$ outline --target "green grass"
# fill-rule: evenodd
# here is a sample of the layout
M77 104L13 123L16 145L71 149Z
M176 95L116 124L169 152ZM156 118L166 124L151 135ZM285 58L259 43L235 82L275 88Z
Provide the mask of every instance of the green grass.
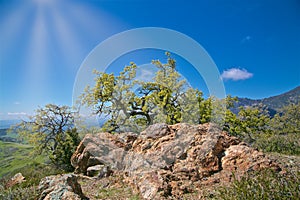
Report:
M47 176L52 175L63 173L62 171L50 165L32 162L32 163L20 168L16 171L13 171L8 175L0 180L0 199L7 200L12 200L10 199L19 200L36 200L40 194L38 189L38 185L41 179ZM25 178L26 181L20 184L18 184L10 188L5 187L12 176L12 174L18 173L18 172L22 173L22 174Z
M92 199L96 199L117 200L138 200L142 199L138 194L134 194L133 190L128 185L123 182L123 176L117 175L115 173L115 175L101 179L97 180L98 179L88 179L84 177L79 178L79 182L81 185L83 193L89 198Z
M31 153L33 149L33 147L29 145L21 144L17 143L5 142L0 141L0 178L6 175L10 175L13 172L23 168L34 163L42 163L46 160L45 156L40 155L38 156L33 156Z
M141 198L137 195L132 194L132 193L131 189L127 187L128 188L105 188L99 189L97 193L94 197L94 198L99 199L112 199L116 200L121 199L119 200L123 199L136 200L140 200Z
M237 199L250 200L257 199L266 200L270 199L279 200L296 200L300 199L300 171L295 174L291 173L284 174L280 174L271 170L265 170L260 172L253 172L244 177L239 180L234 180L230 187L223 187L216 191L216 196L212 199L222 199L226 200Z
M37 187L41 179L47 176L56 174L63 173L63 171L59 170L55 167L51 165L44 163L47 161L47 157L44 155L39 155L37 156L32 154L33 150L32 146L24 144L8 142L4 142L0 141L0 199L9 200L7 199L22 200L24 199L31 200L37 199L38 195L38 191ZM26 181L20 184L14 186L10 188L5 187L9 181L15 174L20 172L24 176Z
M275 152L287 155L300 155L300 135L298 134L288 134L284 135L273 135L269 137L263 136L257 139L257 140L254 144L254 146L265 152Z

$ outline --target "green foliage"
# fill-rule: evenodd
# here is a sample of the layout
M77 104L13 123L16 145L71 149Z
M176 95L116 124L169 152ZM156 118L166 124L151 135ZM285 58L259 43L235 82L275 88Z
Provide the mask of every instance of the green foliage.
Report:
M223 128L227 131L232 135L237 136L243 140L264 151L269 152L275 152L287 154L292 155L300 155L300 103L297 104L291 104L282 108L281 113L275 115L274 118L270 118L266 110L263 106L253 107L240 107L240 112L236 115L229 110L226 111L225 127Z
M74 170L73 166L71 164L71 157L75 151L77 147L80 142L80 139L76 128L72 128L74 129L69 129L65 132L64 139L62 134L59 135L57 148L49 155L50 160L56 165L56 167L70 172Z
M132 88L136 85L136 81L133 80L136 74L136 67L137 67L134 63L130 63L130 65L125 67L122 72L121 71L118 77L113 74L109 74L96 71L93 72L96 74L95 84L94 88L86 87L85 92L81 98L82 104L93 108L94 112L98 115L102 117L110 117L104 125L104 131L113 132L117 130L122 126L123 126L125 130L127 126L129 126L130 121L135 121L130 119L131 116L139 115L137 113L131 112L130 105L131 100L135 98Z
M275 115L271 122L271 127L272 125L273 131L277 134L283 135L288 134L295 134L299 135L300 133L300 103L296 104L291 103L291 104L288 105L282 108L280 113Z
M240 110L238 114L239 124L238 134L243 135L245 140L251 143L255 141L261 134L266 134L270 131L268 126L269 122L270 119L268 114L263 107L256 107L254 108L250 107L244 108L246 107L240 107Z
M290 155L300 155L300 135L298 134L287 134L285 135L275 134L273 135L268 135L260 137L255 143L254 146L266 152L275 152Z
M171 58L170 54L166 53L167 59L167 63L163 64L158 60L153 60L152 64L158 68L158 70L152 82L136 81L134 79L136 75L136 64L132 63L124 68L122 72L118 75L104 73L95 71L96 77L94 87L86 87L84 94L81 97L81 103L86 106L91 107L97 115L108 118L103 127L103 131L114 132L134 131L138 132L144 129L147 125L164 122L170 124L174 124L183 121L193 123L199 123L201 119L199 110L194 108L206 107L203 103L202 92L189 87L176 70L176 64L175 60ZM209 115L210 110L203 111L203 115ZM206 119L210 116L205 116Z
M224 187L219 189L216 193L216 199L222 199L226 200L239 199L249 200L258 199L273 199L280 200L287 199L291 200L300 198L300 191L299 189L300 181L299 177L300 173L296 174L288 174L282 175L277 172L270 170L263 170L265 171L251 173L246 176L241 178L240 180L236 179L233 182L230 187Z
M146 94L150 91L150 95L148 99L152 99L152 103L156 106L156 116L154 120L155 123L164 121L168 124L174 124L180 122L182 119L182 110L181 105L185 104L184 99L184 93L188 87L185 81L181 80L181 76L176 70L176 61L170 57L170 53L166 53L167 57L167 63L163 64L158 60L153 60L152 63L159 69L153 81L155 82L149 83L155 87L145 88L148 89ZM144 94L146 99L145 92Z
M185 111L181 113L182 115L182 121L187 123L194 124L205 123L203 119L207 117L210 118L211 111L210 108L209 108L205 110L200 109L205 107L204 105L206 101L204 100L202 92L196 89L189 88L185 93L184 98L185 98L185 102L181 105L181 109Z
M29 121L24 121L19 124L12 129L16 129L21 138L25 139L29 144L33 145L36 154L40 154L44 153L49 156L50 160L57 166L66 170L71 170L70 160L69 159L74 150L79 142L78 132L74 128L74 114L69 106L58 106L53 104L49 104L42 108L38 109L35 115L31 117Z
M204 101L204 99L201 101L199 101L199 124L203 124L209 122L210 122L211 118L212 110L213 109L212 106L212 101L215 100L212 97L208 98L208 99Z
M261 105L257 106L259 107L240 107L239 109L239 113L236 115L229 110L226 111L226 115L225 124L226 122L225 130L229 132L232 135L240 137L240 138L249 143L253 143L254 142L263 135L265 134L269 134L270 132L269 121L270 123L270 117L267 112L265 108Z
M238 114L234 114L230 109L233 108L237 99L230 96L224 99L218 99L212 96L204 100L202 91L189 87L176 70L176 61L172 59L170 53L166 52L167 62L163 63L158 60L153 60L152 63L158 70L151 82L137 81L135 79L137 66L133 63L125 67L119 75L109 74L95 71L96 77L94 87L87 87L84 94L81 97L81 103L86 106L91 107L97 115L106 117L107 121L101 129L110 132L121 132L130 131L139 132L144 129L147 125L164 122L168 124L173 124L181 122L186 122L192 124L200 124L211 122L221 125L224 130L248 143L265 151L278 152L292 154L298 154L299 150L299 143L291 138L299 139L300 123L300 104L292 104L286 107L272 119L271 118L266 107L261 104L259 104L254 107L240 107Z
M276 114L274 118L270 120L269 124L270 130L271 128L271 133L266 135L261 136L259 140L255 144L255 146L268 152L275 152L287 154L292 155L300 155L300 103L296 104L291 104L282 108L281 113Z
M46 165L34 162L29 164L28 163L23 167L16 170L11 171L11 173L4 177L0 179L0 199L8 200L12 199L17 200L33 200L38 198L39 193L38 189L38 185L41 179L47 176L62 173L62 171L50 165ZM22 174L25 178L26 181L20 184L14 186L10 188L6 188L6 185L10 179L15 174L19 172L22 173Z

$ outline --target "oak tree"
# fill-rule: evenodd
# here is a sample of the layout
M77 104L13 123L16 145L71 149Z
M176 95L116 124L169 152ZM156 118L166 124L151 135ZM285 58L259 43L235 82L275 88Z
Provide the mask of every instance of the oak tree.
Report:
M200 104L204 100L201 92L195 89L191 88L181 76L176 69L176 61L171 57L170 53L166 52L167 62L163 63L158 60L153 60L152 64L158 69L152 81L147 82L135 80L137 65L132 62L121 71L118 75L95 71L96 77L94 87L87 86L81 98L81 103L86 106L92 108L94 114L107 119L102 129L109 132L141 131L148 125L155 123L162 122L169 124L173 124L184 121L194 123L199 123L199 112Z
M80 140L77 131L74 126L74 113L69 106L60 106L52 104L47 104L45 107L37 109L35 115L30 117L28 121L23 121L19 124L14 127L17 131L20 136L25 139L28 143L34 145L36 153L43 153L47 154L52 162L59 167L68 170L72 168L70 164L70 159L73 152L79 143Z

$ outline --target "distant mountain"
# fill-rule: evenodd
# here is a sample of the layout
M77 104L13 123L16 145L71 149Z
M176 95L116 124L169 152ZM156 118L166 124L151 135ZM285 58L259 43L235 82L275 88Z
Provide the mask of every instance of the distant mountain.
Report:
M238 109L238 107L243 106L254 106L260 104L266 105L271 115L273 115L277 112L283 107L291 103L299 103L300 101L300 86L299 86L294 89L287 92L279 95L266 98L262 99L252 100L254 99L244 98L238 98L238 102L236 104L234 109L232 110L236 113Z
M291 103L299 103L300 101L300 86L299 86L294 89L280 95L275 96L263 99L262 102L262 103L275 110L277 110Z
M21 120L19 119L13 119L9 120L0 120L0 129L7 129L11 127L13 125L15 125L21 122Z

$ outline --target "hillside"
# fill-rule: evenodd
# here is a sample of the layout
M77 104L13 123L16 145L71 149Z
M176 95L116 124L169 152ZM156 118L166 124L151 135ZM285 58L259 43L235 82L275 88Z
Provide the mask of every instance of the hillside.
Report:
M300 101L300 86L296 87L296 88L282 94L266 98L262 99L255 99L257 100L246 98L238 98L238 101L235 106L234 112L236 113L238 107L243 106L252 106L257 105L262 103L262 104L267 106L269 111L271 115L273 115L277 112L280 111L281 108L289 104L290 103L299 103Z
M24 167L34 163L42 163L45 161L45 157L40 155L39 156L35 156L31 155L31 154L33 147L29 145L22 144L11 142L4 142L0 141L0 178L7 174L9 174L14 171L16 171Z
M275 110L277 110L290 103L299 103L300 101L300 86L299 86L294 89L280 95L275 96L267 98L262 99L262 103Z
M221 130L212 124L192 125L182 123L173 125L161 124L153 124L138 134L132 132L112 135L108 133L88 134L83 138L71 160L75 170L73 174L60 174L43 178L38 186L41 194L37 194L38 199L50 199L54 200L57 194L61 195L65 199L143 199L147 200L164 199L299 199L299 193L298 189L299 183L298 168L289 167L290 163L298 167L298 157L285 157L283 161L284 167L278 160L279 156L274 155L272 159L267 155L263 153ZM228 188L232 184L239 190Z
M250 145L244 142L246 132L242 132L238 137L225 132L211 124L192 125L181 123L172 125L162 124L153 124L143 131L138 133L111 134L107 133L91 133L86 135L71 158L71 164L75 169L74 174L64 174L48 162L46 157L42 156L33 157L31 153L34 147L28 145L9 142L4 142L3 138L11 137L10 133L6 133L6 125L0 131L0 153L0 199L47 199L63 191L65 196L61 199L177 199L183 197L187 199L233 199L243 198L246 192L256 190L259 195L262 189L264 197L252 196L246 199L280 199L287 194L290 199L299 199L299 165L300 161L299 148L299 129L293 129L291 133L283 135L275 135L271 137L255 137L256 141ZM252 105L263 103L268 106L270 111L278 112L281 107L291 102L298 103L300 99L300 86L293 90L280 95L259 100L240 98L239 106ZM19 173L24 175L26 181L16 186L10 186L14 179L13 175ZM297 114L292 114L292 123L299 118ZM288 186L282 191L282 183ZM263 170L273 168L272 172ZM293 109L296 113L300 107ZM268 152L276 152L281 154L272 154ZM70 191L63 190L70 187ZM300 127L293 124L292 127ZM240 192L239 197L236 192Z

